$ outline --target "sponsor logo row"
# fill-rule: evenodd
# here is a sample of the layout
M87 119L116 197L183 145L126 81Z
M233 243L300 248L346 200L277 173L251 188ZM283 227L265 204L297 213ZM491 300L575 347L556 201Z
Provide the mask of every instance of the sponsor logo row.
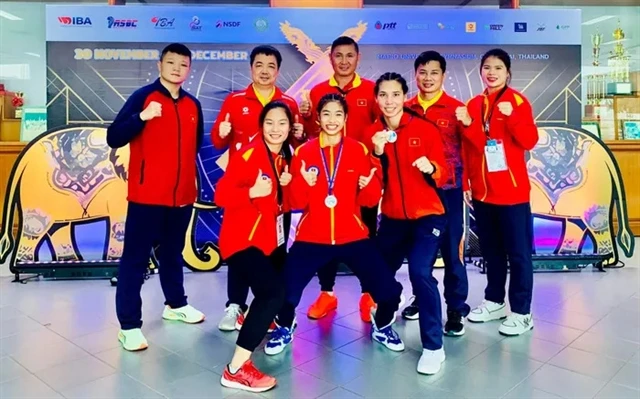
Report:
M110 16L106 18L105 24L108 29L135 29L144 25L147 25L157 29L174 29L178 27L176 23L176 18L165 17L161 16L153 16L149 21L129 18L118 18ZM90 17L84 16L59 16L58 21L61 26L70 27L94 27L94 22ZM216 29L233 28L238 28L242 25L240 21L217 20L208 26ZM189 29L193 31L201 31L207 25L197 16L193 16L188 24ZM268 29L268 23L266 19L258 18L253 25L257 31L264 31Z
M127 19L108 16L105 21L108 29L134 29L146 24L157 29L173 29L177 27L175 18L155 16L148 21L141 21L137 19ZM93 22L90 17L82 16L59 16L58 20L60 25L70 27L93 27ZM433 25L426 23L406 23L406 30L428 30L434 28L438 30L455 30L462 27L450 23L438 22ZM535 27L530 28L527 22L514 22L513 27L513 32L524 33L530 30L540 32L548 30L546 24L540 23ZM217 20L207 27L218 29L240 28L243 24L239 21ZM401 28L398 22L388 21L375 21L374 28L381 31L393 31ZM198 16L193 16L188 26L191 31L200 31L207 26ZM269 24L265 18L258 18L252 24L257 31L267 31ZM505 31L505 24L486 24L481 27L488 31ZM466 33L475 33L478 29L477 22L465 22L464 29ZM568 30L570 26L564 24L553 27L557 30Z

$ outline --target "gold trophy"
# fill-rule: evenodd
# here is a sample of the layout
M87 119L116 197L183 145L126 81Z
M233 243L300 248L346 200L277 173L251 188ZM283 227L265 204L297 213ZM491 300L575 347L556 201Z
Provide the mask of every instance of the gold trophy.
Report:
M610 75L611 80L615 83L624 82L629 82L629 65L630 57L624 47L623 42L625 35L620 26L620 21L618 21L618 26L613 33L613 37L616 42L613 51L610 52L609 65L612 69Z

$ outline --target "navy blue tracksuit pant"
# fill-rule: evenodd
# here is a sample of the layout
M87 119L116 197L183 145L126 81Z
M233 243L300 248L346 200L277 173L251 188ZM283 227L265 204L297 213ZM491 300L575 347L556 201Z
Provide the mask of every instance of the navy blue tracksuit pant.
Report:
M532 262L533 244L533 221L530 204L526 203L514 205L495 205L473 200L474 211L482 255L487 264L487 286L485 290L485 299L497 303L504 303L508 266L510 271L509 296L510 307L512 312L525 315L530 313L533 287L533 266Z
M182 253L185 242L185 236L192 212L192 206L174 207L147 205L129 202L125 226L125 232L123 254L119 264L118 273L118 282L116 292L116 311L122 330L141 328L142 324L142 306L141 291L145 273L148 267L152 250L155 244L160 244L159 259L159 270L161 286L166 299L165 304L173 308L179 308L187 305L187 298L184 291L183 260Z
M374 241L370 239L365 239L349 243L338 245L317 244L297 241L293 243L287 256L285 270L285 302L282 309L278 315L278 325L285 327L291 327L295 316L295 309L299 304L304 290L320 267L334 261L345 262L365 287L370 288L369 292L377 305L375 319L377 327L382 328L391 322L398 308L402 291L402 285L394 279L394 274L385 263L377 249Z
M418 301L420 331L423 348L430 350L441 349L443 333L441 303L437 280L433 276L433 269L441 239L446 230L447 220L445 215L432 215L413 220L403 219L391 219L383 215L377 237L378 247L389 266L395 272L402 266L405 256L408 260L408 265L411 284Z

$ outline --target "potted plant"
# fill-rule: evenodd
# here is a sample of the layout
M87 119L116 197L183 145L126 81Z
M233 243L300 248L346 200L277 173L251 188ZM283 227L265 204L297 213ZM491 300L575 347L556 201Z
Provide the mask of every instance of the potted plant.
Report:
M12 104L15 109L15 118L18 119L22 117L22 108L24 104L24 93L20 92L16 92L12 100Z

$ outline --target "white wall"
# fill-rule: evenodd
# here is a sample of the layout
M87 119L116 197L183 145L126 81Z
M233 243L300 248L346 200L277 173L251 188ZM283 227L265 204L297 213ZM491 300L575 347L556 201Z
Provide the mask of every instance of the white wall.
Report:
M46 63L45 8L44 2L35 2L29 3L0 1L0 83L4 84L7 90L24 92L26 105L37 106L46 105Z

